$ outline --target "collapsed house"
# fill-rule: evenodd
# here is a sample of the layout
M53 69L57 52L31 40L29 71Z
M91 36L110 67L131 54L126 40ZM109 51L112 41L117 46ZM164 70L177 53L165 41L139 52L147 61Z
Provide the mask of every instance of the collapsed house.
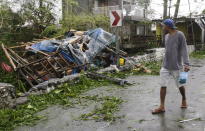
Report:
M8 47L2 44L3 50L14 70L26 81L28 85L32 87L39 84L49 80L53 78L62 78L62 77L78 73L85 71L90 67L91 63L95 66L107 67L111 65L117 63L117 57L119 54L126 55L126 53L122 51L115 53L116 49L112 46L116 41L116 37L110 33L107 32L100 28L94 30L90 30L86 32L77 31L73 31L67 32L63 38L46 39L42 39L35 41L26 43L22 43L18 46Z

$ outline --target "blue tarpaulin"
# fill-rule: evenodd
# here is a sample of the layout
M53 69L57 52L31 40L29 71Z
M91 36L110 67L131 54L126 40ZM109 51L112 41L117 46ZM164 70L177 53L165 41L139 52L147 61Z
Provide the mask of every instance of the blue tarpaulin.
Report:
M88 46L88 50L86 50L86 53L85 51L87 57L90 63L91 62L92 62L95 56L108 46L113 43L114 43L116 39L115 40L116 36L112 34L107 32L100 28L96 28L98 29L88 31L86 34L88 35L92 38L89 43Z
M52 40L45 40L43 41L42 41L31 46L32 49L43 51L48 52L55 52L58 47L59 46L54 44L59 43L58 41Z
M87 50L84 52L74 46L73 45L66 42L67 41L73 37L70 37L69 39L65 39L61 41L55 40L45 40L41 42L35 44L30 47L34 49L34 50L38 50L48 52L55 52L59 47L61 52L61 54L67 61L72 62L78 65L81 65L87 63L91 63L96 55L102 51L104 49L111 44L115 42L115 35L112 34L107 32L100 28L96 28L98 29L90 30L86 33L84 38L89 37L90 40L89 43L87 43L88 50ZM78 44L77 42L76 44Z

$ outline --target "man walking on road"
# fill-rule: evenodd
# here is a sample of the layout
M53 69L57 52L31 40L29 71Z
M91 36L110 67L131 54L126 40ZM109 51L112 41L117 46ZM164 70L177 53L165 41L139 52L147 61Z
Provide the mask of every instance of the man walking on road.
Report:
M174 78L174 79L179 90L182 96L182 101L181 108L187 108L186 96L185 92L185 88L183 84L180 84L179 79L180 72L184 71L187 72L190 70L189 65L189 58L188 54L187 47L186 39L184 35L181 31L176 30L176 28L173 20L171 19L167 19L162 22L163 27L163 30L168 33L165 37L165 56L164 58L162 67L160 71L161 86L160 93L160 107L152 111L152 114L157 114L165 112L165 103L166 89L169 82L170 78Z

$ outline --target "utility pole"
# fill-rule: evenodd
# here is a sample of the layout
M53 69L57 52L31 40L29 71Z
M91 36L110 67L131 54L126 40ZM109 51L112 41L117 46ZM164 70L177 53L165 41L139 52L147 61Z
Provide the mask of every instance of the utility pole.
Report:
M43 6L43 0L39 0L39 8L42 8Z
M143 17L146 18L147 8L148 8L147 5L148 4L147 0L145 0L144 3L144 7L143 12L144 10Z
M120 45L122 34L122 27L114 27L116 28L114 32L116 33L114 33L116 36L116 51L118 55L120 51ZM120 2L121 6L120 4L120 9L122 12L121 20L122 18L123 20L123 2L124 4L123 0L121 0ZM117 55L117 65L119 65L119 61L120 57L121 56Z
M167 16L167 10L168 0L164 0L164 7L163 18L164 20Z
M171 16L171 0L169 0L169 19Z
M192 18L192 14L191 9L190 0L188 0L189 7L190 17L191 25L192 29L192 33L193 43L195 46L196 49L195 35L194 32L194 27L193 23L194 25ZM196 51L196 50L195 49L195 51Z

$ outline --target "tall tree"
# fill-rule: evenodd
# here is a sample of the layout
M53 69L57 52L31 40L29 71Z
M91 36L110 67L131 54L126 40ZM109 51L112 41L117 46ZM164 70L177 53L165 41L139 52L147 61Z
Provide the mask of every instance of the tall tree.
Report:
M201 14L205 14L205 9L204 9Z
M62 19L65 20L65 18L69 16L70 13L72 15L73 14L72 10L73 12L73 7L78 6L78 2L75 0L62 0Z
M39 8L42 8L43 6L43 0L39 0Z
M67 0L62 0L62 14L63 22L65 18L67 14L66 14L68 6L67 8Z
M167 16L167 10L168 4L168 0L164 0L164 5L163 18L164 20Z
M30 1L23 4L22 7L21 11L25 20L29 23L33 25L33 27L34 27L40 32L49 25L54 24L55 20L54 13L50 11L54 9L54 5L53 2L51 2L44 0L40 0L38 1L34 0L30 0Z
M181 0L177 0L175 11L174 16L174 18L177 18L179 9L180 1Z

